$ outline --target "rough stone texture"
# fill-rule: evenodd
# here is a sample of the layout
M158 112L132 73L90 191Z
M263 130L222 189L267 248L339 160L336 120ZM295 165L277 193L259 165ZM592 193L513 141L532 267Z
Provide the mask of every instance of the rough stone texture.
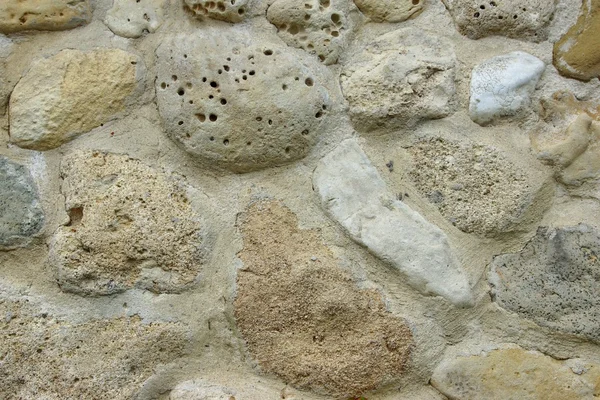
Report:
M252 0L185 0L185 3L189 9L195 13L200 18L210 18L234 23L243 21L248 14L247 12Z
M600 38L598 34L600 30L600 0L583 0L582 5L581 14L578 20L560 40L554 44L554 64L561 74L565 76L586 81L596 77L600 77Z
M191 208L186 192L188 188L183 180L152 169L138 161L123 155L85 151L75 153L62 160L61 169L63 180L62 190L70 220L69 224L58 229L53 238L50 250L50 259L57 271L59 284L63 290L82 294L101 295L117 293L133 287L143 288L156 292L179 292L193 284L206 257L208 242L203 221Z
M71 29L88 23L91 18L92 14L88 0L3 0L0 6L0 33L12 33L27 30L48 30L53 31Z
M236 392L231 389L210 383L197 380L186 381L179 384L169 393L169 400L236 400L235 393Z
M357 58L348 64L341 76L342 91L349 104L349 113L355 128L360 131L370 131L411 127L421 120L441 118L449 115L451 111L451 99L455 93L454 74L456 58L451 44L444 39L430 35L419 29L407 28L385 34L369 44Z
M423 10L423 5L421 0L354 0L354 2L359 9L374 22L401 22L417 15Z
M446 235L436 226L430 223L419 214L387 192L385 184L360 147L353 141L349 140L344 142L322 160L315 170L313 177L313 185L319 196L323 207L348 233L352 239L363 245L376 256L388 262L404 274L409 284L424 294L440 295L455 305L468 306L473 301L469 282L461 266L452 253Z
M347 398L375 388L401 374L408 359L412 340L411 331L402 320L394 317L386 311L380 294L373 290L361 290L338 265L338 261L324 245L316 230L299 230L296 217L290 210L273 201L251 204L240 222L245 247L239 254L244 266L237 274L237 296L234 304L237 323L250 351L264 370L278 375L285 381L300 388L328 394L336 398Z
M499 305L534 321L540 325L568 333L581 335L596 341L600 341L600 261L598 257L600 253L600 237L597 231L583 224L577 226L553 229L540 227L536 235L520 253L499 255L493 260L489 277L493 296Z
M146 325L137 316L103 320L95 320L76 324L42 311L29 305L27 299L15 300L0 297L0 386L2 390L0 397L6 399L78 399L119 400L132 399L142 383L152 374L155 367L173 360L183 355L187 340L187 333L182 324L154 322Z
M188 152L209 163L238 172L245 172L289 163L304 157L310 150L320 133L320 128L330 109L330 102L327 91L322 85L325 78L317 69L317 62L297 58L293 52L279 46L257 45L243 33L234 38L215 31L203 37L178 36L164 42L158 49L158 75L156 86L159 110L168 135Z
M469 113L472 120L481 125L487 124L500 117L517 116L530 104L530 98L545 68L545 64L537 58L525 52L517 51L491 58L476 66L472 72L471 79Z
M267 19L278 28L278 34L288 45L304 49L311 54L315 55L326 65L336 63L340 54L344 49L355 26L355 8L352 3L345 0L311 0L300 2L293 0L277 0L267 9Z
M419 141L408 149L412 157L412 166L409 172L409 176L420 193L438 207L443 216L464 232L492 236L524 228L527 212L533 206L540 206L534 202L536 195L545 182L536 182L517 166L507 159L506 155L492 147L465 142L459 143L440 138L432 138Z
M463 355L443 361L436 369L431 380L431 384L451 399L473 400L592 400L600 396L600 365L571 360L564 362L558 361L536 351L526 351L520 347L506 347L474 355ZM576 368L576 363L580 369Z
M104 49L87 52L66 49L52 57L36 62L14 88L10 100L10 132L11 142L23 148L38 150L46 150L55 148L81 134L101 125L125 110L128 98L136 87L136 72L139 61L135 55L116 49Z
M555 0L497 0L493 1L483 0L442 0L451 14L460 33L472 39L478 39L488 36L497 35L530 40L536 42L545 40L548 34L547 27L553 16L555 9Z
M152 33L156 31L161 25L163 21L165 0L141 0L137 1L127 0L114 0L113 7L107 12L105 20L106 25L116 34L128 38L136 38L142 36L144 32Z

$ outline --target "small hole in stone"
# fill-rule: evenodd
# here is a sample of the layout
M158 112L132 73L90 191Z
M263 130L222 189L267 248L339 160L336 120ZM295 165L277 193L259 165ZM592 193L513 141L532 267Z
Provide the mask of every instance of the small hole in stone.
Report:
M209 99L213 99L214 97L214 95L209 95L208 97Z
M185 94L185 90L183 88L179 88L177 93L179 94L177 95L183 96Z
M305 14L304 16L304 20L307 21L310 19L310 15L309 14Z
M231 68L227 65L224 65L223 68L227 73L230 69Z
M341 19L340 15L335 13L331 15L331 19L333 23L337 24L340 23Z
M178 124L179 125L183 125L184 122L183 121L179 121Z
M190 133L187 133L185 134L186 138L189 138L187 139L191 138L191 134Z
M269 49L268 49L264 51L264 54L267 56L271 56L273 53L273 51Z
M191 89L193 87L192 83L189 83L189 81L186 85L187 88Z
M224 145L227 146L229 145L229 141L228 139L224 139L223 142Z
M289 153L291 149L289 148L291 147L286 147L285 149L285 153Z
M220 69L218 70L218 74L222 74L223 71Z
M217 117L218 119L217 115L213 114L210 114L209 116L209 120L213 122L217 121Z
M268 120L268 124L271 125L273 124L273 121L272 120Z
M258 116L260 117L256 117L256 121L260 122L261 120L262 122L262 117Z
M227 100L225 98L221 98L220 102L222 105L226 105L227 104Z
M204 76L202 79L202 82L206 82L207 80L206 76L205 78Z
M305 136L309 134L309 131L305 129L305 130L302 131L302 135L306 135Z
M209 139L210 141L214 141L215 139L212 135Z
M177 81L178 77L176 75L172 75L172 79L173 81Z
M294 25L291 25L288 30L288 33L292 34L290 35L295 35L299 33L300 30L298 26Z
M513 19L517 19L518 17L519 16L515 15L514 14Z
M495 7L496 5L497 4L493 1L492 1L488 4L491 4L489 5Z
M327 107L324 103L322 106L323 111L324 110L328 109L327 108Z
M339 32L337 31L332 31L331 34L333 37L339 37Z
M325 56L321 54L318 56L318 57L321 62L325 61Z
M210 84L211 87L216 88L218 87L218 83L214 81L211 81Z
M241 8L238 10L238 14L240 15L243 15L245 11L243 8Z
M503 16L498 16L498 19L502 20L503 18Z
M162 82L160 86L161 86L162 89L166 89L167 86L165 82Z
M414 5L418 5L420 1L421 0L412 0L412 4Z
M201 113L197 114L196 115L196 116L200 122L204 122L206 119L206 118L205 114Z
M481 13L477 12L475 14L474 12L474 17L477 18L481 15L479 14Z
M314 82L311 78L306 78L305 81L306 86L313 86Z
M184 54L183 57L186 58L188 57L187 54Z
M485 9L485 5L481 5L480 8L480 9L484 10Z
M243 80L247 80L247 75L243 75L242 78Z
M255 76L255 72L256 71L253 70L249 71L249 75L253 76L254 74Z
M321 118L323 114L320 110L319 113L318 111L315 115L315 118Z
M194 104L193 100L189 100L189 104Z
M285 84L282 85L282 90L287 90L288 86Z

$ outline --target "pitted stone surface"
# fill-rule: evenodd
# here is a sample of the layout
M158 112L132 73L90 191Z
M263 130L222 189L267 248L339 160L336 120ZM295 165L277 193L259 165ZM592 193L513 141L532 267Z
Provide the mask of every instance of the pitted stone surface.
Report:
M423 10L423 0L354 0L354 2L359 9L374 22L401 22L417 15Z
M193 284L205 260L208 250L206 227L201 218L192 210L186 193L188 187L183 180L152 169L138 161L122 155L83 151L67 156L61 164L62 190L66 200L65 206L70 217L69 224L58 229L53 238L50 249L50 261L57 270L58 282L63 290L86 295L106 295L120 292L133 287L141 288L157 292L180 292Z
M288 45L304 49L311 54L315 55L325 64L333 64L337 62L338 58L346 45L355 25L356 9L351 2L344 0L311 0L300 2L293 0L277 0L267 9L267 19L278 28L278 34Z
M85 133L115 117L126 108L129 98L136 88L136 73L142 63L136 55L117 49L102 49L88 52L66 49L52 57L36 62L14 88L10 100L10 132L11 142L23 148L38 150L48 150L59 146L81 134Z
M234 23L243 21L248 14L248 8L252 5L252 0L185 0L185 3L189 9L195 13L200 18L210 18Z
M363 245L376 256L389 263L405 275L409 284L417 290L424 294L443 296L452 303L459 306L470 306L473 302L469 281L461 266L453 254L445 234L419 214L387 192L385 184L365 154L356 142L349 140L344 142L322 160L315 170L313 177L313 185L319 196L323 207L348 233L352 239Z
M105 20L106 25L117 35L128 38L136 38L142 36L144 32L153 33L160 27L163 21L165 0L141 0L137 1L127 0L114 0L113 7L107 12Z
M207 32L203 37L178 36L165 41L157 51L158 75L156 86L159 111L168 135L188 152L205 162L237 172L244 172L291 163L306 156L320 135L323 122L332 106L324 84L325 78L316 60L302 59L286 48L264 44L258 45L243 32L234 37L217 30Z
M426 33L419 29L407 28L385 34L367 46L362 53L346 67L341 76L342 91L350 106L349 111L353 124L358 131L365 132L411 127L423 119L434 119L448 116L451 111L451 100L455 93L454 74L456 59L451 43L443 39Z
M547 27L555 11L555 0L478 0L442 0L451 14L460 33L472 39L479 39L487 36L498 35L529 40L536 42L544 41L547 37Z
M39 200L37 189L29 172L25 166L13 162L4 157L0 157L0 249L6 249L26 245L30 240L32 236L39 232L44 223L44 215Z
M592 227L581 224L577 226L553 229L540 227L536 235L520 253L506 254L495 257L491 265L489 280L492 287L492 294L499 305L534 321L540 325L571 334L578 334L600 343L600 235Z
M51 31L71 29L88 23L92 15L91 9L88 0L3 0L0 4L0 33L12 33L27 30L47 30Z
M239 221L244 241L244 248L238 255L244 264L237 277L237 295L234 306L237 323L250 351L264 370L277 375L285 381L301 389L306 389L340 398L354 397L387 383L402 374L412 345L412 334L405 322L387 312L378 291L359 289L348 274L338 266L338 261L323 243L317 231L299 229L296 216L287 208L274 201L263 201L251 205Z

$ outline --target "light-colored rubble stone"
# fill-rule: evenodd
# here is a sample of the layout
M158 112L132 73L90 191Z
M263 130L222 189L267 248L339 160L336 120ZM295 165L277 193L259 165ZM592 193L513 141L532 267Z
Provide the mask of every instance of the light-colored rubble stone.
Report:
M114 0L113 7L107 12L105 20L106 25L117 35L128 38L136 38L142 36L143 32L153 33L160 27L163 21L165 0L141 0L137 1L131 0Z
M12 33L27 30L47 30L51 31L71 29L85 24L90 21L92 14L88 0L3 0L0 4L0 33Z
M354 0L354 2L359 9L374 22L401 22L417 15L423 10L423 0Z
M322 160L313 174L313 185L321 200L323 208L346 230L352 239L363 245L376 256L391 264L406 276L408 283L423 294L440 295L457 306L469 306L473 302L469 281L464 271L452 252L445 234L419 214L387 192L385 184L358 144L351 140L344 142Z
M56 269L58 282L63 290L88 295L103 295L121 292L129 288L136 287L158 292L180 292L193 284L207 256L209 240L206 235L206 225L190 206L187 193L188 187L182 179L154 170L138 161L123 155L86 151L80 151L65 157L61 163L62 190L70 220L67 226L60 227L54 235L50 249L50 261Z
M235 392L231 389L224 387L199 380L195 380L191 381L186 381L179 384L169 393L169 400L236 400Z
M99 126L125 110L129 99L137 87L136 72L140 67L141 62L136 55L117 49L102 49L88 52L66 49L52 57L36 62L18 83L11 94L9 106L11 142L23 148L39 150L48 150L59 146L79 135Z
M209 18L233 23L240 22L245 19L248 14L248 10L252 4L252 0L184 0L188 8L192 11L200 18Z

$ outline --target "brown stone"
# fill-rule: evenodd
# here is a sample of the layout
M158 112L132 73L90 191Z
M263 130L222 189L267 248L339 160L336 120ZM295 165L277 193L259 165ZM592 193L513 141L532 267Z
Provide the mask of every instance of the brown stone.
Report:
M91 11L90 6L87 0L3 0L0 4L0 33L12 33L27 30L47 30L54 31L71 29L87 23L91 18Z

